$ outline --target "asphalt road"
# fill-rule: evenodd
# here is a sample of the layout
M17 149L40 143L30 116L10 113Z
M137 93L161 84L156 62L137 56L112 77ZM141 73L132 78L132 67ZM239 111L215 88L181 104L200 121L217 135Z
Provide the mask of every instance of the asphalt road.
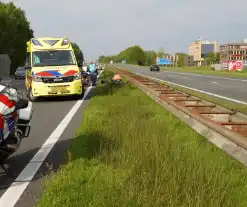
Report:
M247 102L247 79L236 78L232 77L228 77L210 76L190 73L186 73L169 71L150 71L148 67L140 67L131 65L123 64L117 64L118 67L128 69L131 71L159 79L188 87L222 96L227 97L225 98L233 99L237 101Z
M77 101L72 98L64 97L53 99L47 99L42 102L33 103L33 117L31 123L31 132L29 137L23 140L19 149L7 162L8 169L12 175L12 178L0 173L0 196L2 196L7 189L37 152L51 134L56 128ZM80 108L76 113L56 144L36 175L22 195L15 207L30 207L34 205L39 197L41 192L40 182L41 182L43 175L50 171L52 165L52 170L56 170L58 166L62 161L62 153L69 147L71 139L75 136L75 132L81 122L83 109L86 107L91 96L90 92L82 104ZM20 91L24 92L25 90L24 80L11 80L11 86L16 88Z

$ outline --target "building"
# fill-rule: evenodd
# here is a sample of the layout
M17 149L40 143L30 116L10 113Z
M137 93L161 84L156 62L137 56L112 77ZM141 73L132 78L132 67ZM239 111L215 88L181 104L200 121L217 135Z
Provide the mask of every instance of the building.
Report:
M186 56L188 55L184 55L183 58L184 65L185 67L188 66L194 66L195 64L194 60L194 56L190 55Z
M189 54L190 56L194 56L194 60L195 64L199 66L203 64L204 60L204 59L208 53L216 53L217 47L216 41L201 40L203 38L199 39L190 44L188 50L189 50Z
M247 40L244 40L240 43L231 43L220 45L220 61L235 60L237 61L238 60L246 61L247 59Z

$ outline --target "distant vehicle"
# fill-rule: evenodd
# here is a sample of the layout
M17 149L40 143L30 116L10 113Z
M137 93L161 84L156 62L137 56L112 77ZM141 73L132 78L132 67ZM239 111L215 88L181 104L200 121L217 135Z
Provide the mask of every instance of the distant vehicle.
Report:
M13 75L15 75L15 79L25 79L26 75L26 71L24 67L18 67L16 70L15 74Z
M144 65L143 61L138 60L137 63L137 65L142 66Z
M99 66L100 67L98 63L95 63L96 69L97 70L99 70Z
M160 71L160 69L159 65L155 64L152 64L150 67L150 71Z
M103 68L105 67L101 64L100 64L98 69L101 70L105 69Z

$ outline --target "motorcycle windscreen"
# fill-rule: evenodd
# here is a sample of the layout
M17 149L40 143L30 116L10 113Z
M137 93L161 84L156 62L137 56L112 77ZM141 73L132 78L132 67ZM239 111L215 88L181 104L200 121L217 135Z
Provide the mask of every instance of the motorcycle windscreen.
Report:
M14 95L11 89L7 87L1 91L0 94L0 115L5 116L9 114L14 112L15 108L16 102Z
M11 107L9 107L2 102L0 100L0 115L2 116L6 116L14 112L15 108L15 105Z

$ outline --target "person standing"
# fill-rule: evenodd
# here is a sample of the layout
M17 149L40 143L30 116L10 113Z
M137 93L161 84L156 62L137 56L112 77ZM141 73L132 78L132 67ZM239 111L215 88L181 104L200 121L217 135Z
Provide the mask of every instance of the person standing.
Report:
M89 75L90 81L92 86L95 86L96 84L97 76L97 72L95 63L92 61L90 61L90 63L88 67L88 72L90 73Z

